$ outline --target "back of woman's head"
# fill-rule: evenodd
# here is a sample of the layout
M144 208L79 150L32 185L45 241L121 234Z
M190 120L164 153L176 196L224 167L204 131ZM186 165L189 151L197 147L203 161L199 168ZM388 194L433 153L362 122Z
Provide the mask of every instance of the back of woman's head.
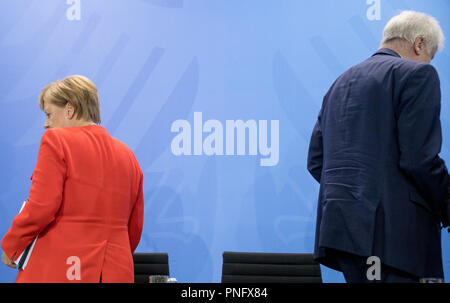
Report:
M93 83L86 77L78 75L73 75L49 84L42 90L39 99L39 105L42 110L44 110L44 103L49 102L58 106L63 107L68 103L73 107L77 119L82 119L87 121L91 121L95 123L100 123L100 107L97 89Z

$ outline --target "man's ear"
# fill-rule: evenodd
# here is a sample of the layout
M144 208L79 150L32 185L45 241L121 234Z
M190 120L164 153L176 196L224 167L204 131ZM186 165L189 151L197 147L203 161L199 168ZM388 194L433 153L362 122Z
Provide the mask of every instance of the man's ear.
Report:
M415 54L419 56L424 52L425 52L425 41L423 37L421 36L420 36L416 38L414 42L414 50Z

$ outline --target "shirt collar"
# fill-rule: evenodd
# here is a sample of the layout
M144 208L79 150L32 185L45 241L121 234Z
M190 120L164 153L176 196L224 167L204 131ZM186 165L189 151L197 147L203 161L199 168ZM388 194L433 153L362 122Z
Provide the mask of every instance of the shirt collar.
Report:
M398 53L391 49L387 48L381 48L374 54L371 56L380 55L387 55L394 56L400 58L402 57L398 54Z

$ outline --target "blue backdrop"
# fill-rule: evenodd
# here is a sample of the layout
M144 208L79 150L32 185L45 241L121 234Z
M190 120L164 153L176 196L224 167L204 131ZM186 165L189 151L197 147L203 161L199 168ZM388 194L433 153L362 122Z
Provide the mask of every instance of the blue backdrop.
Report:
M281 0L136 0L118 1L96 0L7 0L0 3L0 168L0 236L4 236L29 191L30 179L36 160L45 117L38 107L38 97L41 89L48 83L72 74L80 74L91 78L98 87L101 105L102 124L109 132L132 148L141 164L144 173L145 213L144 231L137 252L169 252L171 275L183 282L220 282L223 251L286 252L313 252L318 185L305 169L309 139L324 94L337 76L351 66L365 59L377 50L384 25L393 16L407 8L429 13L438 19L445 33L450 36L450 1L389 0L313 1ZM449 143L450 52L447 47L432 62L440 74L442 93L443 158L450 164ZM446 278L450 278L450 234L442 234ZM344 282L341 273L322 267L324 282ZM0 282L14 282L17 271L0 265ZM245 132L234 136L227 128L233 124Z

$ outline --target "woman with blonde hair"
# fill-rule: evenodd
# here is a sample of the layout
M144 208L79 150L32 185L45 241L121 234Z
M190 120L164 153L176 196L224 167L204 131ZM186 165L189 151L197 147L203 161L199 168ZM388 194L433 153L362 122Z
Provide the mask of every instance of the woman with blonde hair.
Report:
M96 86L86 77L75 75L49 84L42 91L39 98L39 106L47 116L44 126L46 130L41 140L37 162L33 173L29 197L23 209L14 219L12 225L0 243L3 250L2 262L11 267L15 267L14 262L33 240L38 237L25 269L18 272L16 282L134 282L134 272L132 254L139 243L143 224L143 174L133 152L125 144L111 136L106 129L100 126L100 108Z

